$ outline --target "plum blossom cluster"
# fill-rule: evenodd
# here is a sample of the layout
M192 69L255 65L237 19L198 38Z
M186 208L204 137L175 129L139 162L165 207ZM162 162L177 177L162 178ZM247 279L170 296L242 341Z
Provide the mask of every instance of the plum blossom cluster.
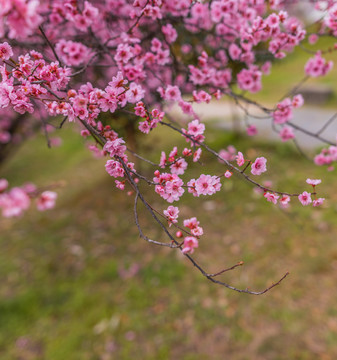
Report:
M214 175L214 176L202 174L198 179L191 179L187 184L188 188L188 192L193 194L193 196L198 197L201 195L212 195L219 191L220 191L222 185L220 181L220 177Z
M251 173L254 175L260 175L267 170L266 165L267 159L263 157L258 157L251 166Z
M98 7L93 6L91 2L87 1L84 1L84 5L82 9L77 6L76 2L70 1L53 1L51 5L52 10L49 16L50 23L55 26L61 24L65 19L77 29L81 32L86 32L92 26L98 23L101 19Z
M332 171L333 167L332 167L335 162L337 162L337 146L332 145L327 148L321 149L323 150L319 153L321 154L316 155L314 159L315 164L321 166L325 165L329 166Z
M302 96L302 95L298 94L292 98L294 99L286 98L284 100L277 104L276 109L273 113L273 117L275 125L276 124L284 124L286 123L293 118L293 114L292 110L295 108L299 108L300 107L304 104L304 100Z
M7 218L12 217L16 217L21 215L30 207L32 198L36 198L36 206L39 211L44 211L50 209L54 207L57 196L56 192L50 191L43 191L42 193L38 192L36 186L29 183L19 187L8 188L8 181L5 179L0 179L0 207L2 211L2 215Z
M168 202L171 203L175 201L178 201L185 191L183 187L184 183L182 179L178 175L174 174L166 173L161 173L157 169L154 174L155 176L153 180L155 184L155 192Z
M307 184L311 185L313 189L312 193L304 191L297 196L300 203L304 206L310 205L311 204L315 207L322 205L325 199L317 196L316 190L316 186L321 183L321 179L309 179L309 177L306 181ZM290 196L287 194L277 193L268 191L264 191L264 196L266 200L275 204L279 202L282 207L288 207L290 200Z
M159 165L162 169L169 166L172 174L180 175L184 174L186 169L187 169L188 165L187 161L185 159L192 156L193 162L197 162L200 158L202 153L201 147L194 151L188 148L184 148L180 157L178 154L178 148L174 147L172 151L171 151L167 157L166 153L162 150Z
M324 24L327 28L331 29L334 36L336 36L337 34L337 4L333 4L331 1L332 5L328 11L328 13L326 17L324 19Z
M222 162L221 159L228 161L235 161L237 155L237 151L235 147L233 145L230 145L226 148L228 149L221 149L219 152L219 157L222 158L218 160L221 162Z
M115 178L124 178L127 170L129 176L135 178L132 180L138 182L137 177L134 177L135 173L134 163L129 161L127 154L125 154L126 149L125 142L122 138L118 138L117 134L113 131L107 130L112 133L110 139L104 144L103 151L108 154L109 154L112 159L107 161L105 167L106 170L109 175ZM124 190L125 186L125 180L121 179L123 181L115 180L116 187L121 190Z
M267 164L267 159L264 157L260 157L256 158L254 162L245 159L243 153L239 151L235 158L237 165L241 167L242 166L244 165L247 160L249 166L250 164L251 166L251 174L256 175L258 176L267 171L266 162Z
M331 61L326 62L326 60L322 57L320 52L318 52L313 58L309 59L305 66L305 70L306 74L312 77L315 77L324 76L331 70L333 66L333 62Z
M87 47L81 43L72 41L71 40L67 41L62 38L55 46L55 50L62 61L68 66L78 66L84 63L88 62L93 54L91 50Z
M259 92L262 88L261 80L262 76L262 72L255 66L252 66L248 69L243 69L237 76L238 85L240 89L250 91L248 92L254 93Z
M312 203L313 206L316 207L322 204L324 204L323 203L325 199L323 198L318 198L316 192L315 187L321 183L321 180L319 179L309 179L309 177L306 181L307 184L311 185L313 189L313 193L311 194L305 191L298 196L299 201L300 201L303 206L306 206ZM315 196L314 197L314 199L311 198L311 195Z
M199 238L203 235L204 231L196 217L193 217L189 219L185 219L183 222L184 227L188 228L189 235L184 238L182 250L184 254L188 253L192 254L195 248L199 247ZM166 210L162 211L167 219L169 226L170 227L178 222L179 208L173 206L169 206ZM178 231L175 235L179 238L183 237L182 231Z
M154 109L149 113L146 108L143 102L138 102L135 107L134 109L136 115L146 119L144 121L140 122L138 127L140 131L146 134L148 134L152 129L156 128L159 122L163 120L165 113L162 111L157 110L159 109Z
M166 217L168 221L169 226L178 222L178 217L179 211L178 207L170 206L165 210L163 212Z
M46 8L42 8L40 2L37 0L32 0L28 1L24 0L2 0L0 10L0 38L2 38L7 30L9 30L8 37L11 39L23 39L33 34L34 32L43 20L41 14L44 9Z
M187 142L191 143L192 146L199 146L198 142L199 143L203 142L205 138L204 133L205 129L205 125L202 123L197 119L194 120L188 123L188 128L187 130L183 128L182 131L184 135L185 133L185 138Z
M199 237L204 234L203 233L203 228L199 226L200 222L198 221L196 217L192 217L192 218L184 220L183 225L184 223L184 227L187 227L190 231L192 235L193 236L186 236L184 239L183 247L182 251L184 254L189 253L193 254L195 247L196 249L199 245Z
M34 112L34 107L31 100L34 99L44 101L49 93L65 88L69 82L70 68L60 67L58 62L48 63L44 60L42 54L33 50L28 54L19 56L17 64L11 68L10 73L4 64L0 66L1 79L0 86L0 108L12 107L17 112L21 114ZM10 48L7 52L11 52ZM0 44L0 47L5 44Z
M70 80L70 76L71 72L70 68L60 66L58 62L48 64L43 58L41 53L32 50L29 54L19 56L18 63L11 67L11 73L7 70L6 65L0 66L0 71L2 78L0 85L0 108L4 108L12 106L15 111L21 114L34 112L34 108L32 100L38 100L42 102L48 114L54 116L60 114L66 116L72 121L78 118L96 126L95 120L101 112L111 111L111 113L115 112L118 107L124 107L129 103L134 104L140 101L144 95L144 91L141 86L133 82L129 83L124 78L121 72L117 73L103 90L94 87L89 83L82 85L78 90L70 89L63 98L54 93L64 91ZM2 43L0 49L2 54L2 60L7 60L12 53L11 47L6 43ZM54 97L55 101L50 101L50 97Z
M103 90L98 88L94 88L90 82L80 86L78 90L72 89L68 90L66 99L57 101L47 102L47 110L49 114L54 116L60 114L68 117L69 121L74 121L78 119L85 121L94 127L97 127L96 119L97 119L101 112L108 112L113 113L119 108L123 108L129 103L133 104L139 101L144 95L144 91L141 86L132 82L130 83L124 78L121 72L118 72Z

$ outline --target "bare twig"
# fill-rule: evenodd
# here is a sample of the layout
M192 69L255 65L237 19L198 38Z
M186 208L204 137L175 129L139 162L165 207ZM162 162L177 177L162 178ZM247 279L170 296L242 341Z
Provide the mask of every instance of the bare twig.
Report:
M42 27L43 26L39 26L39 30L40 30L44 38L48 44L52 51L54 55L58 62L59 62L60 66L62 66L62 63L56 52L54 47L49 40L44 31Z

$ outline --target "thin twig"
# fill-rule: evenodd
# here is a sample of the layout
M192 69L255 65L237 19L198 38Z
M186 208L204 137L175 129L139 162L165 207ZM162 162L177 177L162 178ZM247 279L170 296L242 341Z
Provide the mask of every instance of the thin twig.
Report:
M61 61L56 52L54 47L49 40L44 31L42 27L43 26L39 26L39 30L40 30L44 38L47 42L53 53L55 57L59 63L59 65L62 67L63 66Z

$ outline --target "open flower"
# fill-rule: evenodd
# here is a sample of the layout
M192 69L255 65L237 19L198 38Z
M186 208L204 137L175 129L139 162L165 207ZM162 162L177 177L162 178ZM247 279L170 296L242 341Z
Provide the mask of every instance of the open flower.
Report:
M312 203L311 194L305 191L299 195L298 198L302 205L305 206L310 205L308 204Z
M268 169L266 169L266 165L267 159L263 157L258 157L252 165L251 168L251 173L254 175L262 175L260 174L264 172Z

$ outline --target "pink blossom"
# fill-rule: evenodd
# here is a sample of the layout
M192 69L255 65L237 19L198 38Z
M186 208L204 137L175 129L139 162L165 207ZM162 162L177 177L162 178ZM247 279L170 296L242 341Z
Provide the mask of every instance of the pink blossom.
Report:
M266 169L266 165L267 159L263 157L258 157L255 161L251 166L251 173L254 175L262 175L260 174L264 172L268 169Z
M175 146L169 154L169 161L172 161L173 162L175 157L177 156L178 152L178 148Z
M239 154L235 157L236 159L236 163L237 161L238 166L242 166L244 164L245 160L242 153L240 152L237 153Z
M303 206L309 205L312 201L311 196L311 194L305 191L303 193L298 196L299 201L300 201Z
M215 176L207 175L202 174L196 181L195 184L195 189L197 193L198 196L203 195L212 195L216 192L220 190L221 186L220 180L219 177Z
M201 123L200 123L198 119L195 119L188 124L188 130L182 129L182 131L184 134L188 134L189 136L193 138L193 140L186 137L186 141L196 145L194 141L203 142L205 137L204 136L203 134L205 130L205 125Z
M37 201L37 209L40 211L42 211L50 209L54 207L55 206L55 202L58 194L52 191L44 191L39 197Z
M165 91L164 96L165 100L172 101L177 101L181 100L181 93L178 87L176 86L168 85Z
M331 163L331 159L330 159L323 154L321 154L323 153L319 154L314 157L314 161L316 165L321 166L326 164L330 164Z
M303 106L304 102L303 96L300 94L294 96L292 101L292 105L294 108L298 108L302 106Z
M178 36L177 32L171 24L168 24L161 27L162 31L165 36L165 38L168 43L174 43Z
M189 253L193 253L195 248L197 248L199 244L198 243L198 239L193 236L188 236L184 238L184 242L182 251L184 254Z
M116 188L118 188L120 190L124 190L125 188L125 181L123 181L115 180Z
M194 113L193 108L191 103L181 100L178 104L183 112L183 113L194 116Z
M319 198L314 200L313 201L313 206L316 207L322 205L325 199L323 198Z
M261 67L261 71L264 73L262 74L268 75L270 74L270 70L272 65L270 61L265 62Z
M191 179L188 183L187 181L188 191L188 192L193 194L193 196L197 197L198 195L198 194L195 188L196 186L196 179Z
M229 54L232 60L237 60L239 59L242 52L242 50L234 43L232 43L229 47Z
M261 71L251 68L249 69L244 69L239 72L237 76L238 85L240 89L245 90L247 90L253 93L260 91L262 87L261 83L261 79L262 75Z
M273 114L274 122L276 124L282 124L292 119L293 115L292 110L292 103L290 99L291 98L286 98L281 102L277 104L277 110L275 110Z
M124 152L126 151L126 146L122 144L126 143L125 142L123 139L119 138L116 139L111 141L107 141L103 148L103 150L109 152L111 157L116 156L120 156L120 157L124 156Z
M255 125L251 125L247 127L246 132L247 130L247 135L250 136L254 136L258 133L257 129Z
M86 137L90 136L90 132L86 129L82 130L81 131L81 135L82 137Z
M192 234L193 235L197 237L201 237L199 236L203 235L203 228L199 226L200 222L198 221L196 217L192 217L192 218L184 220L183 225L184 223L184 226L190 229Z
M9 32L8 37L14 39L24 39L33 34L33 33L38 27L42 21L40 14L43 8L38 0L25 1L17 0L14 1L8 0L1 1L0 13L1 17L6 16L2 21L6 21L9 28Z
M198 148L193 154L193 162L198 162L200 159L202 152L201 148Z
M132 82L129 86L129 90L127 90L125 94L127 101L134 104L138 102L144 97L145 91L141 86L136 84L137 83Z
M318 52L313 58L309 59L305 66L305 70L306 74L312 77L317 77L326 75L332 68L333 67L333 63L332 61L326 62L327 61L323 58L322 58L320 53Z
M224 175L226 178L230 178L232 175L232 171L231 173L228 169L224 174Z
M287 126L284 126L280 132L281 133L279 133L282 140L284 142L294 138L295 136L293 131L291 127Z
M192 155L192 150L188 148L184 148L182 152L182 154L184 157L188 157ZM200 148L197 150L201 150Z
M225 160L230 161L234 161L236 157L236 150L233 145L229 145L227 148L227 150L223 149L219 151L219 157L220 157ZM220 158L219 161L221 162Z
M328 12L328 14L324 19L324 24L333 31L333 35L336 36L337 32L337 4L333 4L335 5L331 6Z
M309 177L306 181L306 183L310 185L315 186L321 183L321 179L309 179Z
M276 204L279 197L279 196L274 193L266 192L264 195L264 196L267 200L268 201L273 203Z
M272 28L277 28L279 25L280 20L278 15L274 13L270 14L266 20L266 23Z
M162 151L161 154L159 165L161 168L165 168L165 167L167 160L166 155L164 151Z
M159 7L157 6L146 5L146 6L142 11L145 16L149 17L153 20L160 19L162 18L162 15Z
M146 110L143 102L138 102L135 107L134 110L135 110L135 114L138 116L142 117L146 117Z
M170 226L174 223L175 223L179 222L177 221L179 212L179 208L178 207L170 206L165 210L163 212L166 217L167 217L169 225Z
M182 158L174 162L170 167L171 173L174 174L180 175L184 174L185 170L186 170L187 166L188 165L186 161Z
M17 216L21 215L23 211L27 209L30 205L30 199L26 192L22 188L14 187L7 193L0 194L0 208L2 208L2 213L4 217L10 217Z
M318 38L317 34L311 34L308 38L308 40L309 44L313 45L314 44L317 42Z
M110 176L117 177L123 177L125 172L123 167L122 166L118 161L112 160L108 160L105 166L106 170Z
M174 174L162 173L161 175L159 171L155 172L155 176L152 180L157 184L155 187L155 191L163 198L168 202L171 203L174 201L178 201L185 191L182 187L184 183L179 177L178 175Z
M116 54L114 58L117 62L121 62L125 64L132 58L133 54L132 47L131 47L127 44L119 44L117 48L117 50Z
M77 66L84 63L89 60L89 59L92 54L91 50L80 42L75 42L70 40L68 41L61 39L55 46L55 50L64 63L70 66Z
M288 205L290 201L290 196L286 195L283 195L280 200L280 204L285 207L288 206Z
M204 102L209 103L211 101L211 97L208 93L203 90L202 90L198 92L197 91L193 91L193 98L195 102L200 103Z
M0 143L3 144L9 143L12 137L10 133L6 131L1 131L0 134Z
M140 122L138 128L140 131L146 134L148 134L150 132L151 128L150 123L147 121L142 121L144 122Z
M85 0L84 5L83 15L86 19L87 23L91 24L96 22L98 18L99 14L99 9L93 6L90 2L86 1Z
M188 124L188 129L187 133L192 136L196 136L201 135L204 133L205 129L205 125L201 123L200 123L198 119L196 119L192 121Z
M0 60L8 60L13 56L13 52L11 46L6 42L2 43L0 43Z

